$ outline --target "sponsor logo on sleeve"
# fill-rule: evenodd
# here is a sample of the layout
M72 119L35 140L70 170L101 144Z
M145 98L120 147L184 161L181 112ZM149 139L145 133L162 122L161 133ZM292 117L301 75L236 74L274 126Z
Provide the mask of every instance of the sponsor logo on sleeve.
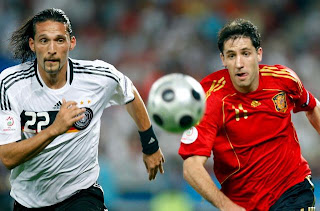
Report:
M198 132L196 128L195 127L191 127L191 128L185 131L182 136L181 141L182 143L186 144L190 144L194 142L197 138L198 136Z

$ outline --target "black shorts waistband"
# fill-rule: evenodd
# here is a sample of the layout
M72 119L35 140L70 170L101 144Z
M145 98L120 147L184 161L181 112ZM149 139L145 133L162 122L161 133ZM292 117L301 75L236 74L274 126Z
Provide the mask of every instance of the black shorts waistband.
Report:
M14 211L25 211L29 210L46 211L52 211L75 199L80 197L81 195L82 197L86 195L91 196L93 196L101 201L104 201L102 188L99 184L95 183L93 185L86 189L82 189L77 191L71 196L63 201L53 205L39 208L29 208L25 207L19 203L15 200L14 205Z

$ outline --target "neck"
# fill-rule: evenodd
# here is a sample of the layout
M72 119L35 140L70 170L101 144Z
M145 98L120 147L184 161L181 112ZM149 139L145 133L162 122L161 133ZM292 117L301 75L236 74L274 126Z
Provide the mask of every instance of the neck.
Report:
M65 73L63 78L61 78L60 74L47 74L46 72L46 77L43 78L45 78L44 81L49 88L53 89L57 89L61 88L65 85L66 81Z
M235 89L241 93L245 94L248 93L253 92L257 90L259 86L259 81L256 82L258 83L253 84L249 87L236 87L234 84Z
M59 89L63 87L66 84L67 80L66 78L67 66L63 68L56 73L49 73L43 70L40 70L39 68L39 72L42 79L46 85L48 87L52 89Z

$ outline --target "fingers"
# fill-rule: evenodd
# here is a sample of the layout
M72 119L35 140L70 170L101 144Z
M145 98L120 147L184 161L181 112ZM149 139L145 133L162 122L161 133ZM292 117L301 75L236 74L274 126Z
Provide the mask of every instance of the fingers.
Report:
M75 122L81 120L84 116L84 114L83 113L87 110L84 108L76 108L78 107L74 108L71 112L70 110L72 117L73 115L73 118Z
M147 172L148 174L149 172L148 166L146 162L144 162Z
M159 171L162 175L164 172L164 168L163 166L164 160L163 156L160 162L159 160L159 163L157 165L156 164L154 168L149 168L149 169L148 171L147 164L145 163L147 170L149 174L149 179L150 181L155 179L158 172Z
M72 115L73 119L75 122L80 120L85 116L81 115L79 115L86 111L86 109L84 108L80 108L76 106L77 104L77 102L73 101L66 101L63 97L62 102L61 109L68 109L68 111L67 111L70 115L71 117Z
M159 168L161 174L165 173L164 172L163 163L161 161Z
M158 151L151 155L149 155L143 154L143 160L146 167L147 171L149 175L149 180L151 180L155 179L158 172L159 171L162 175L164 172L164 168L163 164L165 161L164 157L160 149Z
M155 179L156 173L155 175L154 169L156 168L148 168L148 164L145 162L144 162L147 172L149 175L149 179L150 181L154 179Z
M80 108L77 106L77 102L73 101L66 101L63 97L62 102L62 104L60 108L60 110L57 115L54 122L55 123L53 127L55 127L57 130L58 135L59 135L67 131L75 122L79 121L85 117L84 111L85 113L86 109L84 108Z
M62 103L61 108L65 108L69 109L72 108L72 107L77 105L77 102L73 101L67 101L64 99L62 99Z
M82 113L86 110L84 109L79 109L81 110L76 113L79 113L75 115L73 119L74 123L75 122L79 121L86 115Z
M155 179L156 177L156 175L158 171L158 167L154 167L156 168L151 169L149 173L149 179L150 181Z

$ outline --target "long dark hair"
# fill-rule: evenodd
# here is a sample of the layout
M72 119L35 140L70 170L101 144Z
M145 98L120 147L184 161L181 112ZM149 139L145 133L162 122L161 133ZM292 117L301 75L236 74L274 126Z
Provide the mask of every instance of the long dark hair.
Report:
M61 9L51 8L42 11L37 14L25 22L18 30L14 31L11 37L10 42L10 47L13 53L13 57L23 62L34 59L36 54L32 51L29 46L29 38L34 38L36 31L36 24L40 22L44 22L50 20L63 23L66 27L67 31L71 37L72 31L71 23L69 19L66 15Z
M224 44L227 40L232 39L236 39L240 37L246 37L251 39L253 46L257 49L262 46L261 45L261 36L259 32L257 27L249 21L248 20L240 19L236 19L226 24L218 33L218 47L221 53L223 53L224 48Z

